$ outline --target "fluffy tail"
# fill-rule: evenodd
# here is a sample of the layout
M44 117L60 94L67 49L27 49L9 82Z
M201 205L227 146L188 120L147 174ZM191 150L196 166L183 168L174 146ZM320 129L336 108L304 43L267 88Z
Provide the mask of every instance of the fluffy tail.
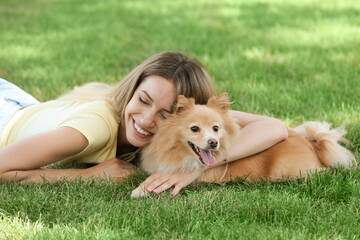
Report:
M324 166L336 167L339 165L346 167L356 166L356 161L354 155L348 150L344 147L339 144L338 142L348 143L349 141L343 137L346 133L344 126L338 128L332 129L330 124L325 122L307 122L293 129L293 130L308 139L312 144L320 160Z

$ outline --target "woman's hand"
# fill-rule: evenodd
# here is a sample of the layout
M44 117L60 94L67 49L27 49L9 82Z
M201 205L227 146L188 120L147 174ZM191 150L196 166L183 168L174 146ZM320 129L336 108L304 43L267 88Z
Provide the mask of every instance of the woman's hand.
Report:
M156 194L160 193L174 186L174 188L171 194L175 196L179 193L181 189L187 186L196 180L201 174L204 170L196 170L189 172L181 172L167 173L157 172L152 174L137 188L143 190L143 192L145 188L147 192L152 192Z
M125 161L121 160L117 158L113 158L109 160L108 160L93 167L87 169L87 174L86 172L87 177L95 177L106 178L111 177L116 179L113 180L117 181L121 181L124 180L130 175L134 172L137 171L137 167L134 165Z

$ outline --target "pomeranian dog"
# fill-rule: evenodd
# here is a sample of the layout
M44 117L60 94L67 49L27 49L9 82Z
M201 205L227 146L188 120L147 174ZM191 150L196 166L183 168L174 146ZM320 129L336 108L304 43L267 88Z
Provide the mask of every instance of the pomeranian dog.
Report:
M245 158L220 164L217 159L224 159L226 154L234 139L241 129L231 117L228 112L230 106L228 94L224 92L218 96L210 98L207 105L195 105L194 99L179 96L174 112L165 122L154 136L150 144L143 149L141 159L141 168L150 174L154 172L174 172L179 171L186 172L201 168L205 170L197 180L201 182L213 182L220 183L241 178L248 181L254 181L262 179L267 179L271 181L276 181L280 179L294 179L306 176L310 173L329 167L336 167L340 165L349 167L356 163L354 155L337 142L346 142L344 128L330 129L330 124L323 122L307 122L289 131L288 138L265 151ZM131 197L141 197L147 195L147 191L139 186L132 193Z

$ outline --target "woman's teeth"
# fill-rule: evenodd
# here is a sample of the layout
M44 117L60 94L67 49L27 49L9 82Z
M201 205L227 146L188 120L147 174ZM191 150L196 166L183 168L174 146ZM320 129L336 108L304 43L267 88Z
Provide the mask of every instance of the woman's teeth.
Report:
M152 134L150 133L146 131L145 131L139 127L136 123L136 121L134 125L136 130L143 135L149 136L150 135Z

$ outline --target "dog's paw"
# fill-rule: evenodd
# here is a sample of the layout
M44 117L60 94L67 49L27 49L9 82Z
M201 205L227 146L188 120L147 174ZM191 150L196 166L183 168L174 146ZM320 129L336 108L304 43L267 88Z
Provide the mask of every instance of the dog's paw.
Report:
M144 197L149 195L149 193L150 192L146 191L147 190L143 187L140 186L138 187L132 191L131 196L131 198L137 198Z

